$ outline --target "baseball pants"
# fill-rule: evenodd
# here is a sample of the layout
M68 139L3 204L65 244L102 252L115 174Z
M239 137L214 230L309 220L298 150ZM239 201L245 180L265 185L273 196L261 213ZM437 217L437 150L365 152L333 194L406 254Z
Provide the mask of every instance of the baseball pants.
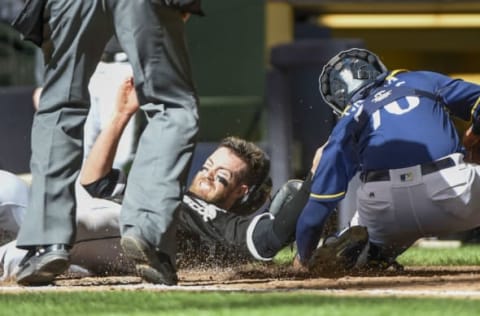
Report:
M367 226L371 242L382 247L386 255L395 257L405 250L420 238L425 237L446 235L474 228L480 226L480 204L477 200L480 195L480 166L463 162L463 157L460 153L448 156L456 162L454 166L431 173L423 175L420 166L390 170L390 181L378 181L362 183L357 191L357 212L352 220L352 224Z

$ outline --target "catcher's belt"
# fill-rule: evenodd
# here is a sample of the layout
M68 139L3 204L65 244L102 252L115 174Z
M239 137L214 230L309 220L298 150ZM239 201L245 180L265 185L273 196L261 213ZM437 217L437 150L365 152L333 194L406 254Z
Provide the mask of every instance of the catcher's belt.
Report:
M455 161L452 158L448 157L447 158L441 159L437 161L429 162L420 165L421 173L422 175L426 175L440 170L452 167L456 165ZM386 181L390 181L390 174L389 170L375 170L363 172L360 176L361 181L365 183L367 182Z

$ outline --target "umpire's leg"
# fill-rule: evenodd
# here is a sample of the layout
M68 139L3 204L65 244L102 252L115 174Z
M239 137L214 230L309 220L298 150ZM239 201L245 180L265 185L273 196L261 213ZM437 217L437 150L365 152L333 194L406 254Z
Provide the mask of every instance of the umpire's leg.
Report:
M103 12L101 0L50 0L46 1L44 31L46 37L42 48L45 60L44 86L38 111L35 116L32 131L32 155L31 159L32 189L27 214L19 232L17 247L32 250L41 246L43 250L38 252L41 256L29 253L27 262L17 276L19 283L32 284L51 281L64 268L64 264L48 268L49 251L62 253L66 250L59 251L59 246L45 247L52 245L71 245L74 239L75 229L75 212L74 183L82 162L83 125L88 112L89 98L87 87L88 81L96 66L112 28L107 28L108 18Z
M127 53L133 68L138 97L148 119L148 124L141 137L129 177L125 198L121 212L122 244L141 265L140 274L150 282L171 284L176 282L174 278L163 278L154 271L145 270L145 262L157 270L162 269L153 251L157 249L161 258L169 257L170 265L175 266L175 239L173 225L176 211L180 204L193 151L198 127L197 99L193 83L184 34L185 28L180 12L164 6L162 1L140 1L123 0L114 2L114 17L122 17L115 20L116 33L122 46ZM130 243L126 236L133 237L135 242Z

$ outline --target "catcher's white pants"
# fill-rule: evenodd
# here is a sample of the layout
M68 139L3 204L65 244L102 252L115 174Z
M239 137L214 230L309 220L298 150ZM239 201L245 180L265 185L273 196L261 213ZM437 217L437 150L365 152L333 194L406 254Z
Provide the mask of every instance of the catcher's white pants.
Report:
M420 166L390 170L390 181L383 181L362 183L357 191L357 211L352 220L352 224L367 226L371 242L390 249L393 256L398 255L420 238L431 236L439 236L467 230L480 226L480 166L463 162L463 156L459 154L449 155L456 162L455 166L425 175L421 175ZM408 173L408 177L399 177Z

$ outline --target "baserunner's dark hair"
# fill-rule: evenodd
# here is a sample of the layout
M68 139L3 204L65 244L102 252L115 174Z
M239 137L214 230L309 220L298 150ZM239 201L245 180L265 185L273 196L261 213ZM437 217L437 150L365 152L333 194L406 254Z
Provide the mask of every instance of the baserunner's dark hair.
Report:
M254 143L234 136L230 136L223 139L218 147L224 147L229 149L237 156L246 163L247 167L244 172L238 175L240 181L245 182L250 188L248 194L243 198L239 199L229 211L242 215L248 215L258 210L267 200L270 196L272 185L272 181L269 175L270 169L270 159L265 151Z

